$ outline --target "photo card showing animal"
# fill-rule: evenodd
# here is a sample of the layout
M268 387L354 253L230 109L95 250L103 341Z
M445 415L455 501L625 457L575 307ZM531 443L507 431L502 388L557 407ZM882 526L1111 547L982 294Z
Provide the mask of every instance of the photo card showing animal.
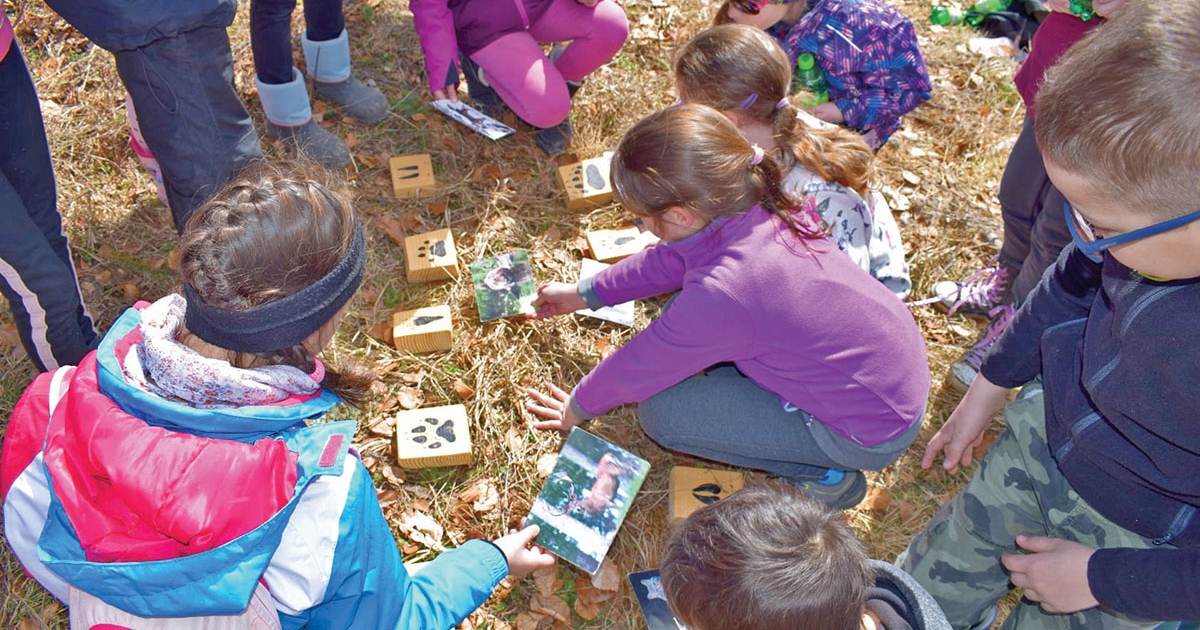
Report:
M450 350L452 346L452 319L449 305L438 305L413 310L396 312L393 316L393 346L399 350L405 350L413 353Z
M531 303L538 296L527 251L523 250L515 250L507 254L475 261L470 266L481 322L524 314L533 314L535 310Z
M646 623L648 630L687 630L686 626L679 622L673 614L665 597L659 570L655 569L646 571L627 574L629 581L636 597Z
M465 465L472 464L472 446L469 433L469 424L464 405L452 405L402 411L396 415L395 423L397 460L401 467L409 469Z
M598 157L559 167L559 176L567 196L567 208L573 210L588 208L608 203L614 198L609 177L610 157Z
M535 542L546 550L594 575L598 570L650 469L649 462L576 426L569 433L555 465L538 496L526 521L526 525L537 524L541 529Z
M640 230L636 225L627 228L589 231L585 235L592 257L598 261L610 264L637 253L650 246L660 241L652 232Z
M741 489L746 481L743 473L735 471L706 469L677 466L670 471L668 498L668 517L670 526L674 527L684 520L694 511L704 505L714 503Z
M612 306L608 306L594 310L590 309L577 311L578 314L603 320L626 326L632 326L634 318L634 303L631 301ZM610 265L587 258L583 258L581 263L580 280L590 277L595 275Z
M497 140L514 133L515 129L496 120L462 102L444 99L433 101L432 106L439 111L454 120L493 140Z
M457 255L452 234L449 229L440 229L430 232L406 237L404 243L407 280L411 283L422 283L457 278L459 274Z
M399 198L413 197L430 194L440 187L434 175L430 154L413 154L389 158L389 166L393 185L394 195Z

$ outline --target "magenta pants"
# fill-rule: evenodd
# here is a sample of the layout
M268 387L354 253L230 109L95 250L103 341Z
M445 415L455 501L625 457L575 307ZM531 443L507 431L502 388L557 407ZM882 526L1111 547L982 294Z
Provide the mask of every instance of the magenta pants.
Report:
M555 126L567 118L571 107L566 81L578 82L612 58L621 47L628 36L628 24L623 8L611 0L600 0L595 7L588 7L575 0L555 0L544 14L525 31L503 36L472 55L471 59L483 69L486 80L502 99L519 117L535 127L544 128ZM538 42L564 42L571 42L554 62L549 61Z

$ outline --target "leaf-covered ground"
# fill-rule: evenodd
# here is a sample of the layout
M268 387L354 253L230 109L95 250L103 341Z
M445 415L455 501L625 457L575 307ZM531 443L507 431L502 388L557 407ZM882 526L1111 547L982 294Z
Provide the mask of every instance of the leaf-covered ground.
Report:
M586 230L619 227L626 219L618 206L569 212L556 173L558 164L540 155L528 129L495 143L445 119L428 106L421 56L406 1L350 0L345 9L358 74L373 81L391 100L393 115L376 128L358 125L316 103L320 123L345 139L355 158L345 177L368 231L371 256L367 279L328 354L368 365L379 374L378 396L363 410L338 410L361 424L357 445L373 474L404 559L419 563L470 537L495 537L526 515L561 445L558 435L530 432L521 408L525 389L545 381L573 384L594 364L630 338L634 331L591 319L567 317L541 322L502 320L480 324L468 272L453 281L431 284L406 283L401 242L408 235L445 227L453 231L461 265L516 249L527 249L537 279L573 279L578 272ZM153 299L178 288L172 259L174 230L129 146L121 87L108 52L96 48L37 1L6 1L40 93L59 186L59 196L87 304L103 328L136 299ZM915 298L926 297L934 281L965 276L995 252L1001 230L994 190L1024 113L1011 82L1014 60L984 57L967 50L968 29L929 27L926 0L891 0L916 23L935 86L934 98L907 117L905 127L878 155L878 185L898 215L913 272ZM504 587L465 624L472 628L638 628L642 623L624 574L654 567L668 531L665 496L670 467L698 462L660 449L641 433L630 408L597 419L589 429L651 461L651 472L596 579L561 562L557 570ZM590 78L573 107L576 142L559 164L591 157L613 147L622 132L642 115L676 100L669 70L672 52L711 19L715 1L625 0L633 34L617 58ZM949 320L926 306L912 309L926 336L935 381L924 432L910 452L888 470L870 476L870 494L848 517L875 557L890 560L968 477L919 469L919 449L954 406L955 395L938 387L947 366L978 334L974 323ZM395 465L392 435L395 413L404 409L462 403L467 408L476 455L472 466L406 471ZM51 597L25 576L5 545L0 545L0 628L66 628L66 615ZM448 304L455 318L452 350L415 355L395 350L379 339L393 311ZM394 199L387 167L388 157L430 152L441 189L427 199ZM0 428L31 374L10 322L0 321ZM236 61L235 82L262 129L246 28L246 2L230 32ZM635 330L657 315L657 302L638 303Z

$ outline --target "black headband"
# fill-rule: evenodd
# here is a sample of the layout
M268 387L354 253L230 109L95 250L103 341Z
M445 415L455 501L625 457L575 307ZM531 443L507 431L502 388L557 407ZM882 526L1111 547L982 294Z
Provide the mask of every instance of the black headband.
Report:
M356 222L352 245L344 258L326 275L311 285L280 299L242 311L229 311L208 306L190 285L184 283L184 295L187 306L185 318L187 329L207 342L229 350L251 352L265 352L287 349L299 344L328 322L350 299L359 287L364 273L366 253L362 226Z

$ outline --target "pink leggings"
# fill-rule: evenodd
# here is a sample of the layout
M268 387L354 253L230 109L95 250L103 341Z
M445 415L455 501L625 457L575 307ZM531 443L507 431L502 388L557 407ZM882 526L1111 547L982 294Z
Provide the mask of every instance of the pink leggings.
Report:
M570 108L570 98L565 81L578 82L612 58L621 47L628 36L628 24L623 8L611 0L600 0L595 7L588 7L575 0L554 0L544 14L525 31L503 36L472 55L471 59L483 69L486 80L512 110L521 118L535 127L544 128L555 126L567 118ZM555 61L551 63L537 42L559 42L572 41Z

